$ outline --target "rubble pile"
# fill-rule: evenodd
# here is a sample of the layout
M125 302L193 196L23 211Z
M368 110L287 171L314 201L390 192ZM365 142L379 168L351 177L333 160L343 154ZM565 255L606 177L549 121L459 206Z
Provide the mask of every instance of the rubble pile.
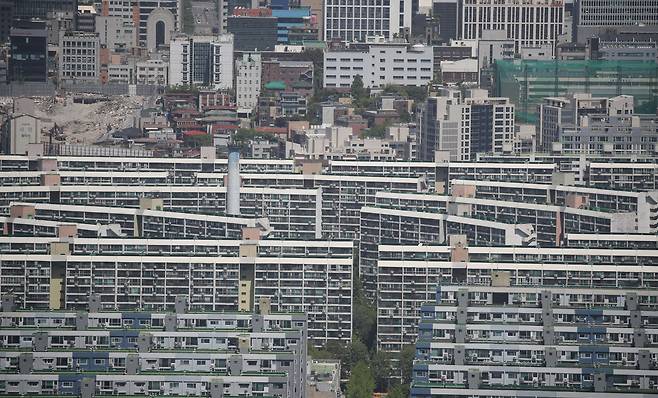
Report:
M98 101L91 103L84 103L80 102L72 96L60 97L44 97L35 99L36 103L37 115L45 121L47 127L44 132L54 123L62 128L62 137L64 142L72 144L91 144L108 140L111 136L112 131L132 126L134 113L140 109L144 99L140 97L116 96L111 97L106 101Z

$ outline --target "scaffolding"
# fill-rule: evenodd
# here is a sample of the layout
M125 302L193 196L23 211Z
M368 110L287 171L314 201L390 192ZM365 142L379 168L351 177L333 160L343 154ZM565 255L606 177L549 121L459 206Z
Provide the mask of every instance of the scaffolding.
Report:
M608 98L620 95L630 95L634 97L636 113L656 113L658 90L658 64L654 62L630 61L536 61L513 60L509 61L495 61L495 96L508 97L516 106L517 120L527 123L535 123L539 106L545 97L562 97L576 93L590 93L593 97Z

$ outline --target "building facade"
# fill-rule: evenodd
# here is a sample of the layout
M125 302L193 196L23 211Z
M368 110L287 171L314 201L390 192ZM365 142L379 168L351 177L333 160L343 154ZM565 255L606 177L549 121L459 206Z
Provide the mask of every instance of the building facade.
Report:
M1 393L36 396L48 394L89 398L100 395L201 395L211 397L266 394L278 398L301 398L305 396L306 384L307 321L303 314L270 313L268 300L263 300L258 312L200 314L188 312L187 297L177 296L176 306L169 312L146 311L134 312L118 312L104 308L98 295L90 295L85 311L75 312L63 310L38 311L15 305L12 296L3 296L3 309L0 318L4 346L8 348L0 357L1 369L11 375L1 387Z
M534 0L522 2L510 0L492 2L488 0L477 0L471 1L459 0L461 32L461 39L476 39L485 38L482 31L489 30L503 30L507 32L507 38L515 40L515 51L519 54L521 47L549 44L555 47L558 37L564 32L564 25L565 11L563 2L555 0Z
M498 397L521 396L549 397L554 396L617 397L627 395L650 396L656 392L658 375L655 370L656 354L653 347L657 332L653 316L655 305L655 291L646 284L618 288L613 285L604 285L599 287L511 286L508 272L500 272L489 286L461 286L442 284L437 288L435 304L423 306L410 396L420 398L482 395Z
M9 82L46 82L48 78L48 36L46 23L42 21L19 20L15 22L11 28L10 35L11 54L9 59L8 78Z
M98 33L74 32L61 32L60 37L59 68L58 72L60 82L98 82L100 79L100 42Z
M208 87L215 89L225 89L233 87L233 35L209 36L188 36L182 35L172 38L170 45L169 74L169 85L197 86Z
M433 77L433 53L432 48L420 44L412 45L405 43L388 41L381 37L378 38L370 38L368 43L359 45L352 45L344 48L324 50L324 69L323 84L325 88L349 89L356 76L361 76L365 88L377 88L388 84L412 86L423 86L429 83Z
M262 70L261 55L258 53L246 53L240 58L236 60L236 81L235 85L236 95L236 103L239 108L244 108L252 110L258 105L258 99L260 95L261 87L261 80Z
M412 1L383 1L375 3L364 0L356 0L348 5L344 4L339 0L324 0L324 40L328 41L337 38L350 42L355 41L365 41L368 36L382 36L388 39L396 37L403 37L410 33L412 16Z

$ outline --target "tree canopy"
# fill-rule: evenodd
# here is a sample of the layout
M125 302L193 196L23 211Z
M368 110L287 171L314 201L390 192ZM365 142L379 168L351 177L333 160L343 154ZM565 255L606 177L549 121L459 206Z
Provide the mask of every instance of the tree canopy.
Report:
M365 361L360 361L354 366L349 380L346 394L347 398L372 398L375 386L374 378L371 369Z

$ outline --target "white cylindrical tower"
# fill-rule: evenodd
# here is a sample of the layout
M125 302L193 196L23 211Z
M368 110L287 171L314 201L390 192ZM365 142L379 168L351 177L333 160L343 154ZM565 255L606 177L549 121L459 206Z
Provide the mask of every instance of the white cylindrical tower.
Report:
M239 167L240 147L236 146L229 146L228 163L227 185L226 202L226 213L229 215L240 215L240 189L241 181Z

